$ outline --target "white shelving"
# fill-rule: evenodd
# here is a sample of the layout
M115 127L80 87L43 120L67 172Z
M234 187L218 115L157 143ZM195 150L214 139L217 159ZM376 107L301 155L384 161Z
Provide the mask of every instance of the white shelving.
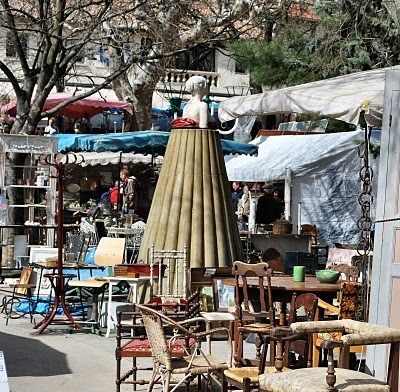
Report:
M46 229L46 246L54 247L54 229L51 228L55 226L56 181L52 176L55 170L43 162L43 156L52 157L57 153L57 140L53 138L37 136L15 135L0 135L0 191L9 201L8 207L10 212L7 225L19 224L23 227L31 229L33 228ZM8 174L10 170L18 170L20 175L16 183L12 183ZM20 209L24 211L18 213L20 217L18 222L14 222L9 217L15 215L12 211L16 209ZM21 160L10 162L7 158L8 153L12 153ZM40 220L40 224L24 226L25 221L38 223ZM10 204L12 194L16 203ZM15 195L20 196L15 200ZM21 220L21 214L23 214L22 223Z

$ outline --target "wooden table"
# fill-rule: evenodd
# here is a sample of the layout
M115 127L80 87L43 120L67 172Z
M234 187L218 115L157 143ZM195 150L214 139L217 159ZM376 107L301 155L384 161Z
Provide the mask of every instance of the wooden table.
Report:
M271 279L271 287L274 301L290 302L293 293L314 293L323 300L332 301L333 298L336 298L337 294L340 290L341 285L341 281L334 283L322 283L314 276L306 276L306 277L304 282L294 282L292 275L273 275ZM249 286L258 287L258 278L248 277L247 280ZM225 285L235 286L235 278L227 278L222 280ZM264 287L267 287L267 281L265 277L264 283L265 281Z
M314 276L306 276L305 281L303 282L294 282L292 275L285 275L273 275L271 279L271 286L273 301L276 302L281 302L280 324L285 326L286 310L286 304L291 302L291 300L293 293L301 294L302 293L313 293L323 300L329 303L332 303L333 299L336 298L341 286L341 281L334 283L322 283ZM247 279L248 285L254 289L258 286L258 278L248 277ZM222 280L225 285L236 286L235 278L228 278ZM264 287L267 287L267 281L265 277L264 282Z
M94 332L100 331L100 329L98 305L100 294L101 296L101 305L103 301L104 292L108 284L108 282L103 279L90 278L85 280L70 280L67 286L77 288L80 292L81 304L82 302L82 296L81 292L82 288L89 289L92 293L92 306L91 319L81 321L81 323L92 324Z

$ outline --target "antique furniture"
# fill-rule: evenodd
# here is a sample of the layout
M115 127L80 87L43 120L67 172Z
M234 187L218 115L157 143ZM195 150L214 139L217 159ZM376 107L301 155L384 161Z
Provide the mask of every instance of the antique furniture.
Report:
M117 370L117 391L119 391L120 385L125 383L132 384L135 390L137 384L142 385L148 382L141 379L137 381L137 374L138 370L152 370L152 368L137 367L137 358L151 357L152 353L149 341L144 331L142 319L134 303L128 304L121 303L116 310L117 314L116 318L117 322L117 346L116 350ZM193 319L199 316L199 291L195 291L194 293L185 299L180 297L172 302L170 297L168 302L163 301L161 297L153 296L146 305L149 308L163 313L176 322L183 322L187 320ZM180 339L171 340L173 355L175 357L180 357L186 354L187 350L191 352L196 342L192 339ZM132 358L132 366L128 371L121 375L121 360L124 358ZM154 273L158 275L158 266L154 266ZM145 269L144 277L148 276ZM148 266L153 272L153 267ZM127 380L132 376L132 381ZM139 269L142 270L142 264Z
M122 237L126 240L125 244L124 257L125 262L130 264L135 262L137 258L138 252L145 229L145 225L142 221L143 224L136 224L136 226L130 227L107 227L107 236L117 238Z
M32 274L32 268L28 267L23 267L22 269L20 278L18 283L10 284L8 287L12 288L12 292L11 299L4 295L2 305L3 311L6 315L6 324L7 326L10 318L18 318L23 316L29 312L31 324L33 320L33 315L35 306L32 297L32 289L36 286L30 283L31 278ZM19 305L26 307L23 305L27 305L27 312L22 309L16 309L14 308Z
M318 298L318 311L315 319L319 321L325 312L325 317L337 319L351 319L355 320L357 317L360 284L358 282L350 281L345 281L341 283L341 290L339 294L339 307L330 304ZM340 333L336 332L331 334L324 332L326 333L315 334L313 338L313 367L318 367L321 354L321 349L323 341L330 338L340 338ZM349 356L340 356L340 367L349 367ZM363 347L351 346L350 353L363 352Z
M269 341L275 341L273 334L274 327L261 337L264 343L259 365L258 367L253 366L230 368L224 371L224 392L229 385L236 386L244 392L248 392L252 389L258 388L259 384L259 376L264 373L272 373L276 371L275 367L271 366L265 366L267 350ZM311 363L311 347L309 343L310 339L308 335L296 335L295 338L285 341L285 353L283 353L283 342L279 341L276 347L276 354L275 359L281 360L285 371L289 370L288 365L290 364L289 357L289 352L301 353L304 358L306 363ZM289 325L302 317L302 319L313 320L317 305L317 298L314 294L307 293L296 296L294 293L292 298L290 312L288 320ZM305 316L298 316L297 313L301 309ZM270 360L270 365L272 364L272 360Z
M399 377L399 355L400 331L386 327L347 319L345 320L308 322L293 323L289 329L295 334L300 333L340 332L342 336L338 339L332 339L324 341L324 346L328 351L328 367L299 369L286 373L279 372L272 374L264 374L259 377L260 391L265 392L321 392L326 391L337 392L341 391L362 392L366 391L381 392L398 391ZM350 347L364 345L377 345L379 344L390 344L390 354L388 364L388 374L386 382L379 381L372 376L356 371L340 368L334 369L333 349L337 347L344 351L349 351Z
M188 389L190 383L196 376L207 375L206 389L210 391L211 381L210 377L223 373L224 369L228 368L228 364L210 355L205 355L201 348L201 340L209 334L220 333L226 333L230 340L230 334L228 329L220 327L206 332L194 332L186 327L192 324L200 322L201 318L189 320L179 323L161 313L142 305L137 305L143 317L143 323L150 343L153 361L153 373L149 385L148 391L151 392L155 383L159 380L161 380L163 392L168 392L171 384L171 376L178 375L182 377L173 389L185 382ZM164 331L166 325L172 327L177 335L181 336L187 339L193 338L196 342L195 351L179 358L174 358Z
M41 162L40 157L45 155L52 156L57 153L57 141L53 138L25 135L11 135L1 134L0 139L0 193L8 198L8 212L6 222L3 222L0 228L0 247L7 246L3 241L3 229L11 229L24 230L28 237L28 244L35 244L39 242L50 247L54 245L55 211L56 180L52 177L53 169ZM10 170L16 171L16 176L10 176ZM10 154L14 155L14 161L7 158ZM8 260L4 260L1 264L6 265ZM21 217L19 221L15 220L17 216ZM2 255L0 250L0 262Z
M158 279L157 296L160 297L186 298L188 294L188 269L187 248L185 244L182 250L176 250L156 249L153 243L149 250L149 255L150 265L153 266L158 265ZM150 298L153 298L153 283L151 280L150 289ZM165 275L164 277L161 276L162 272L162 266L166 266Z
M137 358L152 358L152 352L150 343L145 332L141 315L135 304L118 307L117 318L117 327L116 342L117 344L115 353L117 365L116 384L116 391L120 391L121 384L132 384L135 391L137 385L149 384L147 380L141 379L137 379L138 370L153 370L153 367L137 367ZM195 344L195 340L190 338L186 339L181 337L172 339L170 335L169 340L169 346L172 357L179 358L184 356L193 351ZM184 321L192 318L179 308L164 308L161 306L157 307L153 305L153 309L157 309L176 321ZM121 374L122 371L121 362L123 358L127 358L132 359L132 365L125 373ZM128 379L132 376L131 380Z
M98 306L99 308L99 298L101 298L100 303L100 309L103 302L104 294L108 284L105 279L93 278L92 277L84 280L70 280L68 283L69 288L77 288L79 292L81 301L82 303L82 289L89 290L92 296L92 304L91 315L89 320L84 320L86 319L80 321L81 324L91 324L94 332L100 332L100 324Z
M201 267L197 268L195 267L189 269L189 282L191 294L192 293L199 291L200 298L202 306L201 316L205 319L206 325L206 330L210 330L213 323L220 324L225 323L229 323L231 333L233 329L233 323L235 319L234 315L229 310L222 307L218 298L221 293L218 289L220 288L221 278L232 276L232 267L213 267L207 268ZM208 354L211 354L211 335L207 335ZM208 295L203 291L206 291Z
M246 392L250 392L253 389L258 389L259 383L259 376L264 373L274 372L275 368L270 366L266 367L266 359L268 346L273 337L269 334L273 332L271 329L268 334L262 336L263 344L260 359L258 365L259 366L232 367L224 370L223 375L223 383L222 392L226 392L229 386L233 386ZM277 354L278 356L283 354L282 349L282 342L279 348L277 346Z
M337 295L341 288L341 281L329 284L320 283L315 276L306 276L304 282L294 282L292 276L279 274L271 276L271 290L273 298L275 302L280 302L284 305L291 302L293 292L298 294L305 293L314 293L321 299L328 303L332 303L333 299L337 298ZM255 288L259 287L259 280L254 277L247 277L247 286ZM287 325L286 316L286 306L282 306L280 314L280 325ZM234 278L227 278L222 281L227 285L235 286L236 282ZM267 279L264 279L264 287L268 287L268 283ZM242 287L242 282L239 278L239 286Z
M257 334L256 346L257 358L260 358L261 340L261 336L269 333L275 322L275 318L271 288L271 280L272 270L268 268L268 264L264 263L250 264L237 261L233 264L233 272L236 284L235 289L235 313L238 333L235 337L235 364L238 366L249 364L243 357L243 342L244 334L251 333ZM251 277L257 279L257 291L250 293L247 280ZM271 359L273 356L273 346L271 346ZM264 286L266 279L266 288Z
M316 295L311 293L305 293L298 295L293 293L288 320L289 327L293 323L301 321L313 321L315 317L317 308L318 299ZM295 363L290 359L296 356L288 354L292 353L300 355L303 360L303 367L310 367L312 358L312 339L307 334L294 339L288 340L285 345L285 352L284 361L286 368Z

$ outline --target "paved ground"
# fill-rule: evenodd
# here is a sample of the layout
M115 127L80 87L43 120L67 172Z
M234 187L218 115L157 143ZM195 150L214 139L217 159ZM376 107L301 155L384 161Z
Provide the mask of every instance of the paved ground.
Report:
M10 320L8 326L5 326L5 318L0 314L0 348L4 353L11 392L69 392L73 391L86 392L110 392L115 391L115 360L114 356L115 342L115 335L108 338L92 334L70 334L66 331L48 332L38 336L28 319L22 319ZM224 360L227 356L227 343L223 341L215 341L213 345L213 353ZM132 391L132 386L123 386L122 391ZM147 386L138 386L138 391L147 391ZM246 351L252 349L247 345ZM147 364L151 365L152 361L148 360ZM159 387L154 390L160 391Z

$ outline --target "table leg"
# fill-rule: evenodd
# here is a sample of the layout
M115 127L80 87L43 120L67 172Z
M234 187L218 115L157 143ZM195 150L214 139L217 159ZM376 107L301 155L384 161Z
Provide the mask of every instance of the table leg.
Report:
M91 319L97 323L98 319L98 294L97 289L95 289L93 290L92 301L92 308Z
M131 287L132 291L132 303L136 304L138 301L138 282L133 282Z
M112 299L112 290L113 284L110 280L109 285L108 303L107 310L107 328L105 337L109 337L109 336L111 332L111 317Z
M207 342L208 350L208 355L211 355L212 350L211 343L211 337L208 333L206 338ZM209 332L211 329L211 321L207 320L206 321L206 332Z
M281 308L279 318L279 326L286 326L286 311L287 307L286 306L286 302L281 302L280 307L281 305Z

